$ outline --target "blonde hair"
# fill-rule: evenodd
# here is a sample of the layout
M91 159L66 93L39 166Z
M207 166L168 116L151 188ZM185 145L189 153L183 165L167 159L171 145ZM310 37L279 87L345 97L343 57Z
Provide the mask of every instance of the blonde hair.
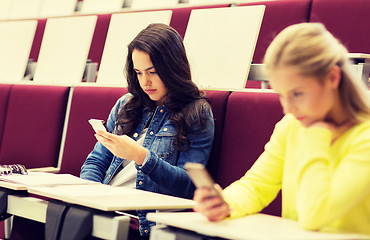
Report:
M348 58L348 51L337 39L330 34L322 24L318 23L300 23L288 27L278 34L268 48L264 59L265 69L268 75L273 74L273 72L280 68L284 68L288 67L300 74L304 76L316 77L320 81L336 64L341 70L341 81L339 87L339 93L341 100L341 104L348 113L350 118L357 122L361 122L370 119L370 101L367 87L362 80L354 76L350 67L350 62Z

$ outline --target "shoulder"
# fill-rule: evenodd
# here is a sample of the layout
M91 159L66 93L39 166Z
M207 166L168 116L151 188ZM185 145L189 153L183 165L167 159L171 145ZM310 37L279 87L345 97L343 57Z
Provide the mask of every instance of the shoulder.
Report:
M122 106L123 105L127 103L131 98L132 100L133 95L130 93L128 93L120 97L117 101L118 104Z
M197 99L190 105L192 105L192 109L199 113L205 114L207 113L211 113L212 111L211 106L206 99Z
M124 95L119 98L116 102L113 108L114 109L118 110L122 108L128 101L132 99L133 95L130 93L128 93Z

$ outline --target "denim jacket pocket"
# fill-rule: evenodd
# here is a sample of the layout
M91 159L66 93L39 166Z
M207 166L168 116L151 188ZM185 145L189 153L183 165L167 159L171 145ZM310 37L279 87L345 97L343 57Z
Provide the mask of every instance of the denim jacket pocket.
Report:
M158 132L155 136L155 140L153 144L152 149L157 155L158 157L163 159L171 164L173 164L174 159L173 161L172 157L174 152L174 148L173 143L176 133L175 129L171 126L167 127L165 127Z

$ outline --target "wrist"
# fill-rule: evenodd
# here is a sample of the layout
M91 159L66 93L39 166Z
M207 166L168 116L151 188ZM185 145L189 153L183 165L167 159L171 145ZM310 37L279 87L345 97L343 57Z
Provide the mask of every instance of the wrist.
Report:
M147 154L148 150L146 148L142 147L141 147L138 153L138 158L134 161L139 165L143 165L143 163Z

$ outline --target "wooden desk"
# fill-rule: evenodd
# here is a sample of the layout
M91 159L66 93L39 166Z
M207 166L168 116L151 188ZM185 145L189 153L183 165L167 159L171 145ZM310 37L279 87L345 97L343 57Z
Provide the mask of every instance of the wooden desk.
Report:
M57 184L61 175L39 174L45 177L45 183L49 183L49 186L37 186L41 179L35 179L28 181L28 185L23 184L0 181L0 187L6 188L12 190L8 195L8 200L7 213L40 222L45 223L48 203L48 200L42 200L36 197L31 197L25 196L24 191L41 196L83 206L100 210L104 212L94 212L93 217L93 228L92 235L99 238L108 239L126 239L127 237L130 217L126 216L117 216L113 211L163 209L169 210L174 209L183 209L192 208L195 203L194 201L146 191L110 186L92 182L85 183L86 180L79 179L71 176L65 176L63 179L64 184ZM7 218L6 223L6 237L9 237L11 224Z
M182 213L150 213L147 215L147 219L162 224L188 230L209 236L231 239L268 240L290 240L288 239L297 240L314 240L318 239L327 240L333 239L337 240L350 239L369 239L369 236L350 234L337 234L323 233L312 231L308 231L301 229L296 221L281 218L269 215L259 214L251 215L236 219L229 219L219 222L211 222L199 213L193 212L186 212ZM152 235L151 240L160 240L161 238L160 234L156 234L155 227L152 231Z
M97 185L70 185L51 187L29 187L27 192L34 194L59 200L92 208L104 211L125 211L129 210L170 209L185 209L192 208L196 203L192 200L186 199L150 192L141 190L118 187L112 187L108 185L99 184Z

